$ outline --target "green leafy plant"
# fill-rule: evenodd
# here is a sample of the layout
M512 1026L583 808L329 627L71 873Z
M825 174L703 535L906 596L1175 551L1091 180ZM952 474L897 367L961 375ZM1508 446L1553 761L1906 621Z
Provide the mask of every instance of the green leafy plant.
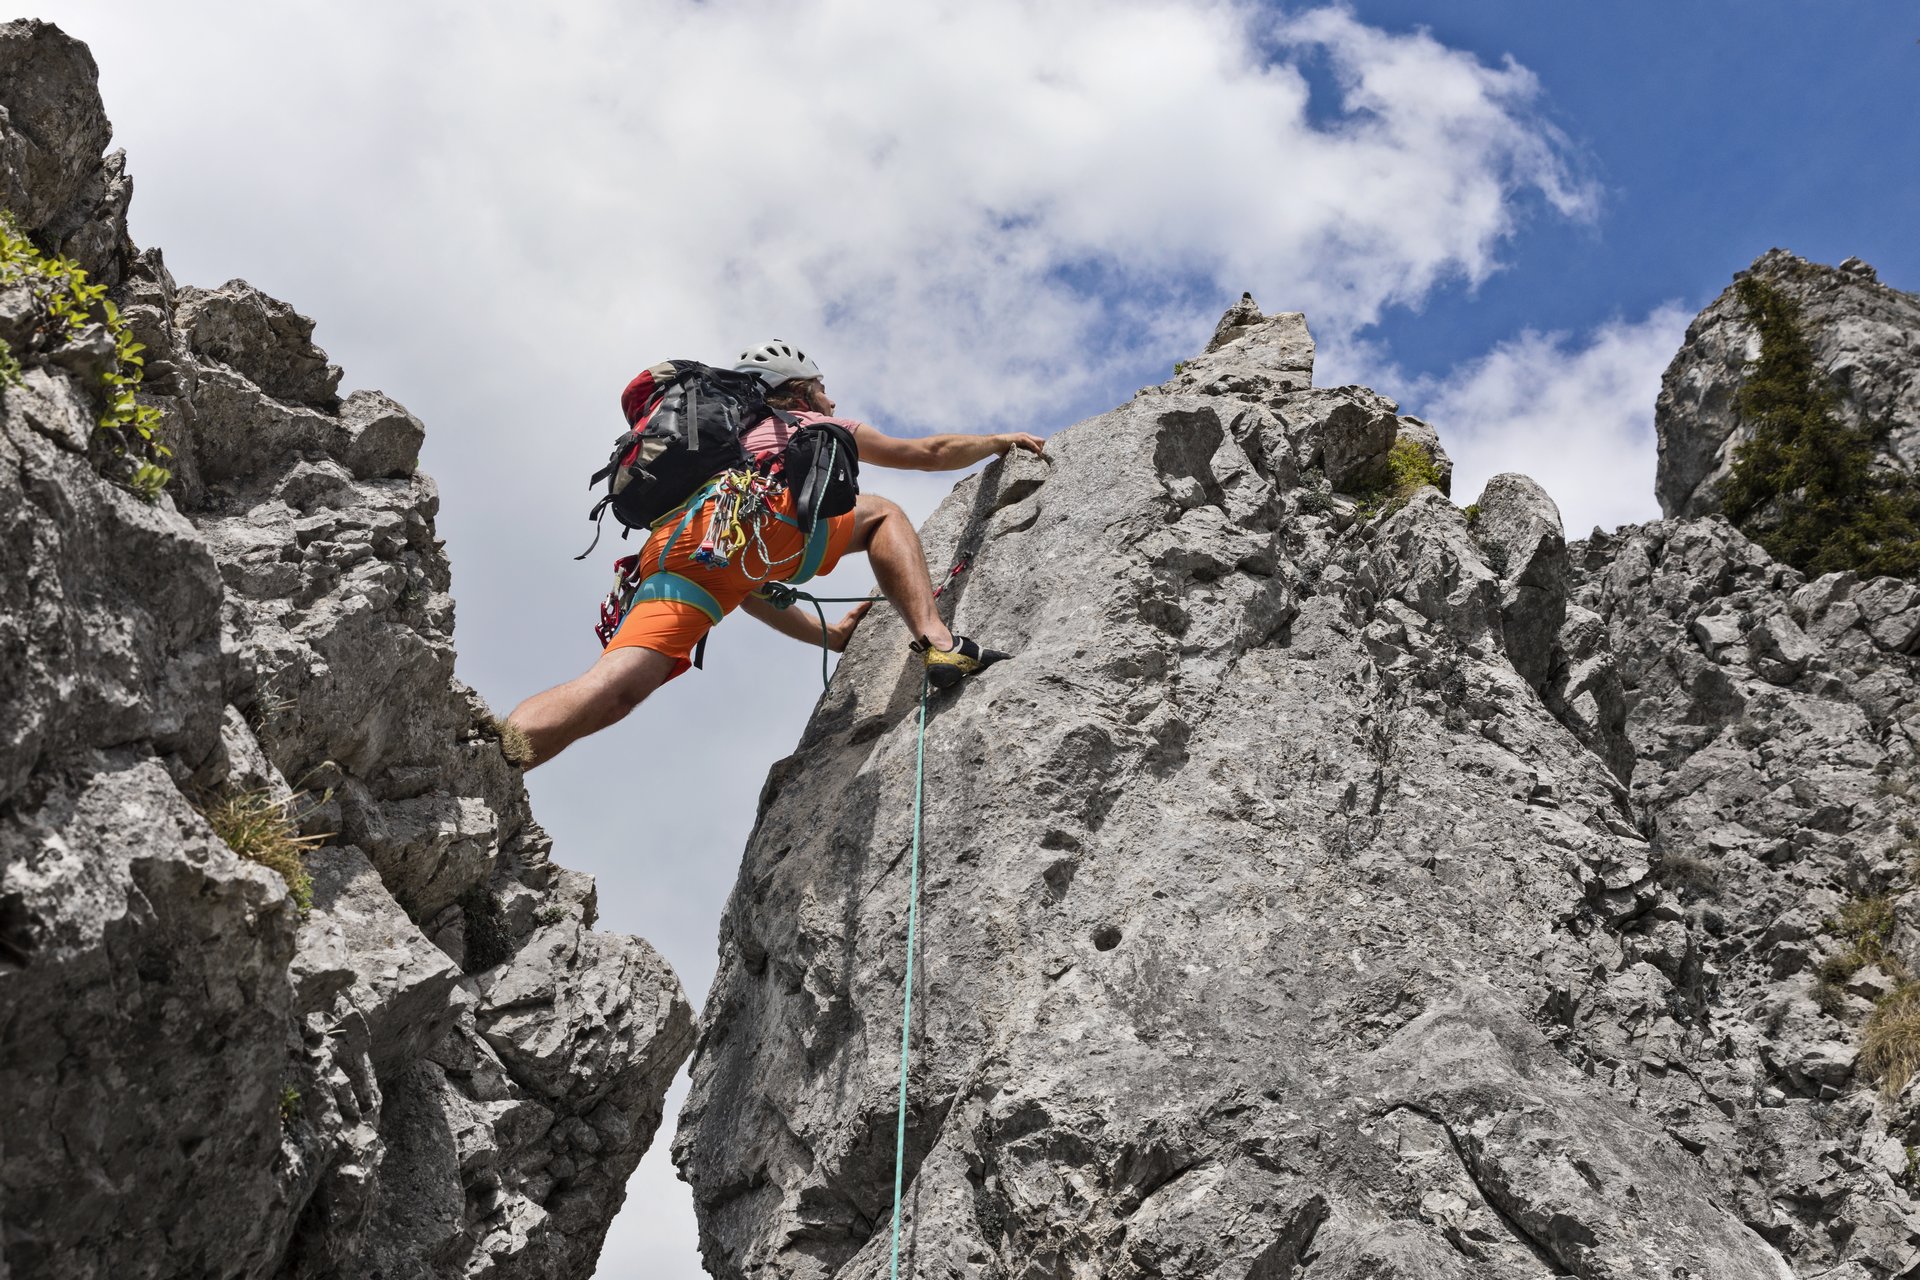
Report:
M1470 527L1477 524L1481 517L1482 511L1481 505L1476 502L1467 505L1463 510L1465 520Z
M279 1098L279 1109L283 1128L290 1128L304 1113L301 1091L291 1085L282 1088Z
M1920 577L1920 486L1906 473L1874 466L1877 449L1890 429L1886 423L1849 426L1838 415L1839 398L1820 369L1804 332L1797 303L1764 277L1749 274L1736 284L1737 295L1761 338L1761 353L1748 367L1734 405L1753 434L1735 449L1733 466L1721 496L1726 516L1777 559L1812 576L1845 569L1872 576Z
M1310 468L1300 473L1300 494L1295 500L1296 510L1304 514L1325 514L1333 509L1334 504L1330 486L1323 472L1318 468Z
M280 875L303 918L312 908L312 878L305 868L304 853L324 842L329 835L301 835L294 810L299 797L280 799L264 788L226 791L209 798L199 809L214 831L235 854L273 870Z
M102 325L114 344L114 364L100 379L105 404L94 433L94 461L103 475L149 501L155 500L171 478L171 451L157 436L164 414L156 407L139 403L137 392L144 375L144 345L134 340L130 325L106 296L107 286L89 281L87 272L71 259L43 254L8 212L0 211L0 288L25 284L46 315L40 328L55 345L83 336L92 325ZM17 383L23 374L19 353L0 343L0 380Z
M566 918L568 914L565 908L557 904L551 904L540 909L535 918L543 926L557 923Z
M1401 439L1389 449L1384 462L1384 479L1362 492L1358 510L1363 519L1389 515L1400 509L1424 486L1438 487L1442 478L1436 461L1427 447L1413 440Z

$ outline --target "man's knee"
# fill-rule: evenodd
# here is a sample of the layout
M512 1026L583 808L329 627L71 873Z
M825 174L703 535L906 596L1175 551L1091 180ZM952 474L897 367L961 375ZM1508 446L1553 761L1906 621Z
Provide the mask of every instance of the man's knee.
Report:
M856 522L851 549L864 549L868 544L874 531L884 523L896 519L905 523L908 519L903 509L894 501L876 494L863 493L858 496L854 512Z
M614 720L622 718L634 709L662 684L671 672L674 660L656 651L635 647L623 647L607 651L596 665L601 699Z

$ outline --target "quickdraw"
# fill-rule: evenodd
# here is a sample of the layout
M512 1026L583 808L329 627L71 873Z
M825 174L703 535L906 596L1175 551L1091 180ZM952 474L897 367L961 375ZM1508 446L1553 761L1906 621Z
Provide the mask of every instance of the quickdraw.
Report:
M970 568L972 552L962 551L950 569L946 579L934 589L933 594L935 598L939 598L952 585L953 581L964 573Z
M768 498L778 491L773 481L760 473L744 470L724 472L712 482L712 512L702 541L691 557L696 563L711 567L723 567L752 540L759 541L759 523L768 513Z
M640 571L641 556L637 553L622 558L614 563L615 578L614 587L599 607L599 620L595 627L595 633L603 649L610 643L629 609L632 598L645 574Z

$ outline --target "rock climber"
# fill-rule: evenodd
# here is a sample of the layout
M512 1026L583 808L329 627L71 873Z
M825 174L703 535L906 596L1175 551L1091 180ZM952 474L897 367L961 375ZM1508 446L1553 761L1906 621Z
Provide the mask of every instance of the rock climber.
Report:
M717 619L700 606L680 599L636 599L599 658L584 675L523 700L508 716L502 737L511 757L528 768L551 759L572 742L619 722L659 686L691 668L694 650ZM733 368L758 375L766 383L769 408L782 410L791 423L771 411L740 436L748 454L759 465L781 457L789 436L798 427L833 421L853 435L861 462L886 468L926 471L956 470L1017 448L1041 455L1045 442L1031 433L945 434L916 438L893 438L864 423L836 417L818 365L790 343L776 339L745 350ZM889 499L861 492L852 511L831 518L817 575L827 573L849 551L865 551L882 594L899 613L934 685L947 686L1005 656L951 631L939 617L918 534L903 510ZM743 557L719 568L695 562L694 555L711 520L716 499L709 499L677 536L663 522L641 552L640 563L693 582L707 593L722 616L736 607L787 635L819 645L822 628L798 610L777 608L755 592L765 584L746 574ZM759 531L770 564L795 563L804 540L796 526L765 519ZM826 648L841 653L870 607L862 603L825 629ZM793 517L793 494L783 488L770 501L771 510Z

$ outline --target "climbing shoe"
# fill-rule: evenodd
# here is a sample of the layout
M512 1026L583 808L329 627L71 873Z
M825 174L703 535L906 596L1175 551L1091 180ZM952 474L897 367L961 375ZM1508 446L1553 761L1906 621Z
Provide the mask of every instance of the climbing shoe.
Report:
M996 650L984 648L969 638L956 635L952 649L938 649L924 639L911 643L910 648L921 654L929 683L937 689L951 688L969 675L1011 655Z

